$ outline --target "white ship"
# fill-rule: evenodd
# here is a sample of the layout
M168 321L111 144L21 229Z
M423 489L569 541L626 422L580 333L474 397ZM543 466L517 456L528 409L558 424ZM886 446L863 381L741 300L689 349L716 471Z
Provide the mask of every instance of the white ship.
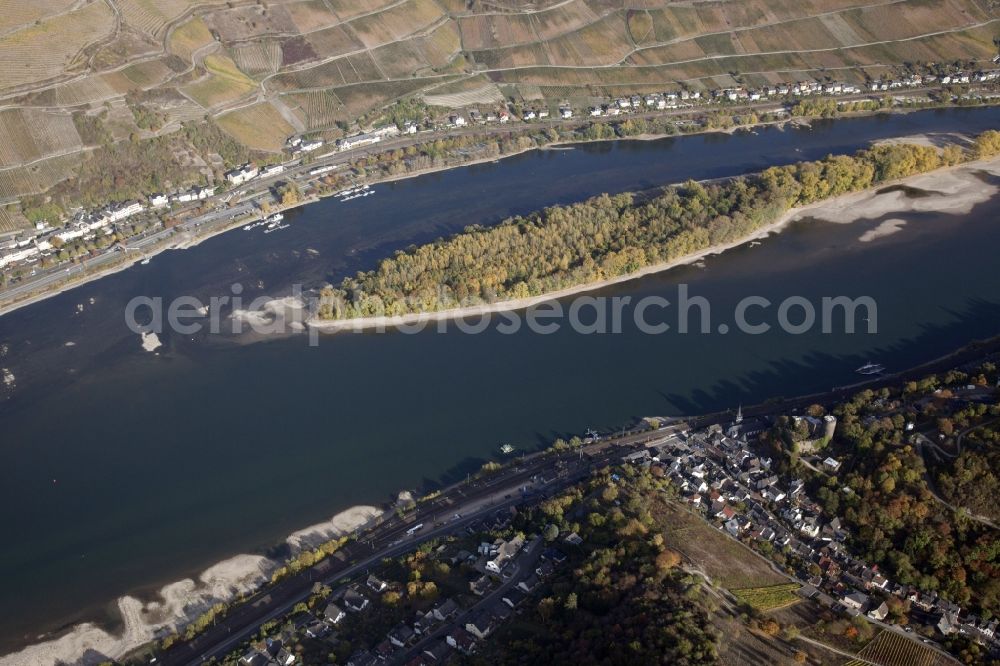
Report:
M858 374L867 375L875 375L883 373L885 369L883 365L869 362L855 370Z

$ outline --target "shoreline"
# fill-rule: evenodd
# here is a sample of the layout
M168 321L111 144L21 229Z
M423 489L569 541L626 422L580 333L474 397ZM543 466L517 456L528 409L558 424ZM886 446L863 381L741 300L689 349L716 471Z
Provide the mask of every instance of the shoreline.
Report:
M242 595L251 594L267 584L273 572L285 563L260 554L240 553L211 563L205 568L163 583L155 583L129 592L105 604L106 614L117 613L118 617L112 622L95 620L95 608L81 615L92 619L78 620L35 637L33 642L19 646L11 652L0 654L0 666L18 666L25 664L91 663L80 659L87 651L95 651L106 657L117 660L191 622L215 603L231 603ZM391 506L356 505L338 512L326 521L298 529L270 546L287 546L293 554L315 547L325 541L347 535L370 526L387 511L391 511Z
M120 658L133 654L162 636L162 628L176 623L179 618L164 623L158 628L152 628L147 618L179 608L190 620L214 601L230 602L243 593L251 594L267 583L270 573L283 563L263 556L243 553L213 562L198 573L163 584L152 584L124 595L111 602L121 617L112 625L86 620L37 636L36 641L0 655L0 666L19 666L24 663L42 664L83 663L81 656L86 649L104 649L104 655ZM810 402L827 398L838 392L850 392L887 385L941 371L972 359L1000 353L1000 335L984 339L975 339L933 358L894 372L823 391L786 397L774 396L759 399L754 404L744 405L745 413L768 407L774 400ZM296 551L310 547L328 538L341 536L370 527L377 517L392 510L392 502L380 506L356 505L338 512L330 520L297 530L271 545L286 544ZM722 414L721 412L675 417L694 421ZM544 449L524 453L530 457L544 454ZM227 592L212 599L209 594L221 589ZM200 596L190 605L192 592ZM400 491L399 499L405 498L408 491Z
M469 317L524 310L547 302L594 291L694 263L707 257L722 254L729 250L780 232L793 222L805 217L810 213L830 207L847 208L876 195L880 190L928 178L940 179L942 175L961 170L974 170L986 168L1000 169L1000 156L992 159L971 161L880 183L876 186L862 191L847 193L787 210L776 220L745 236L733 241L701 250L670 261L652 265L628 274L573 286L531 297L466 306L436 311L335 320L320 319L314 316L304 321L307 327L323 333L335 333L346 330L358 332L437 322ZM955 195L947 192L942 195L947 198ZM848 223L862 218L854 217ZM828 221L837 222L828 218L819 218Z
M255 219L263 219L262 215L234 220L227 224L207 230L202 234L186 237L183 231L176 238L172 238L161 247L140 253L140 256L107 266L92 274L87 275L65 284L61 284L45 292L28 296L0 306L0 317L32 304L37 303L97 280L132 268L146 258L150 259L171 250L186 250L197 246L209 239L236 229ZM288 211L320 201L323 197L313 197L286 207L275 207L269 214Z
M535 151L554 150L568 150L570 146L625 141L646 141L712 134L732 135L742 131L751 131L759 128L774 127L783 128L787 125L809 128L811 122L825 119L817 117L793 117L789 115L784 118L725 128L701 129L697 131L666 134L647 134L591 140L564 140L533 146L492 157L484 157L458 164L424 168L408 173L394 175L367 181L372 186L498 161ZM101 269L93 274L78 278L39 293L0 305L0 317L22 308L133 267L142 257L138 257ZM249 218L222 225L194 238L186 240L176 240L146 252L144 256L151 258L170 250L182 250L191 248L212 237L234 230L247 222ZM934 105L914 109L906 108L851 112L828 119L833 121L877 116L881 114L904 114L942 109L963 108L950 105ZM271 212L283 212L333 197L335 193L319 195L287 207L275 209ZM986 104L976 108L989 108L997 105Z

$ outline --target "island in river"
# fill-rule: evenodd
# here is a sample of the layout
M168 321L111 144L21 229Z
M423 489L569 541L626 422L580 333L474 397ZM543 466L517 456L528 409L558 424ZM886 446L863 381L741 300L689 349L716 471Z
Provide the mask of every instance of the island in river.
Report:
M995 199L980 203L967 215L925 210L861 220L853 225L794 223L760 247L736 247L723 258L608 287L602 294L664 294L682 281L723 309L747 293L823 295L836 283L838 293L873 295L879 302L881 328L876 336L759 336L736 344L717 336L647 336L630 329L617 336L420 334L334 336L313 350L294 338L253 345L220 344L217 340L166 334L157 355L144 352L120 318L124 303L135 295L219 294L237 280L252 292L281 298L291 281L335 281L402 247L553 204L684 180L722 177L855 149L887 137L997 126L994 109L819 123L808 129L586 146L570 151L538 153L394 184L354 208L326 201L296 212L289 235L262 237L235 231L0 318L0 339L10 350L0 363L18 377L12 396L0 409L7 458L1 490L17 546L0 555L4 568L19 571L0 597L9 649L37 640L38 630L104 616L104 604L129 593L143 604L162 601L161 588L188 575L197 582L210 564L240 551L266 557L280 537L355 504L379 504L401 488L434 488L478 467L506 441L528 450L589 427L612 428L639 415L701 413L772 396L809 392L855 381L854 369L872 357L894 370L918 363L996 331L998 279L991 267L997 239ZM904 230L863 243L858 239L890 219L906 219ZM992 176L980 175L982 186L994 187ZM940 257L963 257L959 268Z
M801 163L706 185L692 181L644 195L602 196L577 205L550 208L526 217L516 217L489 228L471 228L451 238L411 249L379 263L378 268L344 280L340 287L325 287L312 326L329 330L357 330L469 316L525 308L550 300L604 287L691 262L776 231L811 208L845 203L837 200L866 190L901 183L908 177L965 164L966 181L972 172L989 168L1000 149L1000 132L992 130L941 147L897 142L878 145L850 156L829 156L822 161ZM965 188L965 197L951 192L946 208L965 207L988 195L986 188Z

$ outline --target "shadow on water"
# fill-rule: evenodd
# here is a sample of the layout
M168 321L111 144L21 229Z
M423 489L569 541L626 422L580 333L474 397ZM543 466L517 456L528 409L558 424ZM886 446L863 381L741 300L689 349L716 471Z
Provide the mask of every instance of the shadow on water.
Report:
M765 396L771 398L793 397L800 392L783 393L774 389L783 385L799 386L813 384L810 378L829 374L831 368L844 368L859 367L872 359L886 366L888 373L901 372L917 364L935 360L936 356L913 358L913 349L935 349L942 340L960 340L970 328L988 331L992 324L995 334L1000 334L1000 304L976 297L970 300L964 309L944 308L952 322L946 325L919 324L920 334L901 339L889 345L873 347L866 355L838 355L815 352L810 353L801 361L776 360L769 363L767 369L748 372L741 376L739 381L723 380L716 383L708 390L699 390L687 395L676 393L660 393L667 404L679 414L699 414L715 412L746 400L746 396ZM815 392L836 389L864 381L865 377L857 375L840 384L815 388ZM941 348L942 354L950 352L952 347Z

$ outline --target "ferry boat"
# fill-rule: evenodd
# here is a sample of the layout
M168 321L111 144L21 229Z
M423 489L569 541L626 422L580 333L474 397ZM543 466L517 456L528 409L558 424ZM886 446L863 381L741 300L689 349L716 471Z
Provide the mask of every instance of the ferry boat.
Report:
M510 444L506 443L500 446L500 450L502 454L508 455L514 452L514 447Z
M271 223L276 223L280 222L284 219L284 215L281 213L277 213L272 215L266 219L266 222Z
M869 362L855 370L858 374L867 375L874 375L884 373L884 365Z

